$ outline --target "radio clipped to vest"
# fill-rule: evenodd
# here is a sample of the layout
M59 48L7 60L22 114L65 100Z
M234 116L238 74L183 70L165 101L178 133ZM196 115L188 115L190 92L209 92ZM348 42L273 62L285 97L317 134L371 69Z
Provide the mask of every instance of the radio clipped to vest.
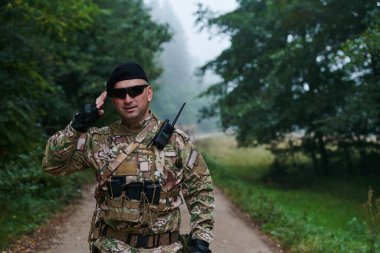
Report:
M152 141L151 141L153 145L160 149L163 149L169 140L174 130L174 126L184 107L186 103L183 103L183 104L177 115L172 123L169 123L169 120L167 119L164 121L156 135L153 137Z

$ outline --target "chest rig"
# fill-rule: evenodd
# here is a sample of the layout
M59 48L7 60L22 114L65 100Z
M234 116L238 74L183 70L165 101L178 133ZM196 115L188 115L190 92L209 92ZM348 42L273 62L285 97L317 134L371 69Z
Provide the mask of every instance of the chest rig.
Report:
M96 196L100 211L98 216L105 222L110 225L116 227L124 227L126 223L135 227L141 227L152 226L157 220L160 213L166 212L178 207L183 202L179 194L180 190L179 183L182 177L181 171L177 166L176 162L178 155L174 147L168 145L162 149L150 145L149 141L152 137L154 133L155 120L152 120L146 128L137 135L136 139L132 142L118 155L114 161L102 168L102 173L96 191Z

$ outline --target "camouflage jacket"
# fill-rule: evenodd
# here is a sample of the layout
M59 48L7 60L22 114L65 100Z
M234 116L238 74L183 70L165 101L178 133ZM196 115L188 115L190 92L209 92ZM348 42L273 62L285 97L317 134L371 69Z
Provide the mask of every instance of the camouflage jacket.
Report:
M76 132L70 124L63 130L58 132L48 140L42 164L44 169L49 173L55 175L64 175L88 168L94 169L96 174L100 173L103 167L113 161L122 150L132 142L136 136L150 121L155 120L154 128L144 140L116 170L115 175L126 176L126 183L147 180L158 181L162 188L161 193L160 206L151 206L147 209L138 209L138 213L144 212L149 214L147 219L136 217L136 220L130 220L130 216L133 215L133 203L128 203L128 207L119 204L125 203L125 199L107 197L107 189L103 189L104 197L98 199L97 207L98 217L109 226L114 229L136 233L142 230L146 233L162 233L172 231L178 231L180 226L180 216L179 207L182 203L182 197L177 193L182 192L191 216L191 228L192 238L201 239L211 243L214 223L214 200L212 183L209 171L201 154L199 154L185 133L176 129L171 137L169 142L162 151L148 144L159 127L161 123L152 113L137 129L129 129L120 121L102 128L91 128L85 133Z

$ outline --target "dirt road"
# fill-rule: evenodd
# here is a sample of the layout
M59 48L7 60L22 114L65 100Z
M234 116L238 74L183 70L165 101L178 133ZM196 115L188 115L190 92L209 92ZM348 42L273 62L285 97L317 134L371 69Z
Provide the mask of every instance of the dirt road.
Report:
M212 252L221 253L229 253L233 252L248 253L274 253L280 251L271 249L264 241L257 231L248 222L241 218L241 215L226 197L222 194L220 190L215 189L216 203L216 221L214 233L215 238L211 246ZM54 233L47 239L49 243L40 240L36 246L36 251L46 253L65 253L69 252L84 253L88 253L87 235L92 214L94 208L93 187L87 187L83 192L83 198L75 203L73 208L69 208L61 223L55 224ZM189 232L189 216L185 206L182 210L183 215L182 228L182 232Z

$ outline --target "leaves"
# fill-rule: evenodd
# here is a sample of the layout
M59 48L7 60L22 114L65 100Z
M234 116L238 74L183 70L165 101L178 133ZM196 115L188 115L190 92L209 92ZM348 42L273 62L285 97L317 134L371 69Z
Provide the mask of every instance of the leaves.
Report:
M205 11L199 10L199 21L211 28L218 28L220 32L231 36L231 46L214 59L202 67L202 71L211 70L221 76L227 91L219 89L220 83L209 89L207 94L219 98L213 106L219 108L224 129L236 128L239 142L244 145L254 144L256 140L262 143L280 142L285 135L300 131L305 133L304 138L316 136L329 141L319 143L324 146L330 141L347 141L353 144L361 136L379 136L379 79L380 66L379 37L379 18L380 9L376 1L356 1L343 2L339 0L319 1L268 1L239 0L239 7L230 13L210 17Z
M66 1L59 3L39 0L31 1L8 1L0 4L0 32L2 36L0 40L0 75L2 82L0 89L2 96L0 123L0 154L4 157L13 157L20 152L28 152L29 148L25 143L39 142L43 133L51 134L67 125L76 111L86 103L94 99L105 87L105 81L115 66L132 58L141 63L154 80L161 72L154 62L156 55L161 49L162 43L170 39L167 27L153 22L142 1L133 0L111 1L93 0Z

